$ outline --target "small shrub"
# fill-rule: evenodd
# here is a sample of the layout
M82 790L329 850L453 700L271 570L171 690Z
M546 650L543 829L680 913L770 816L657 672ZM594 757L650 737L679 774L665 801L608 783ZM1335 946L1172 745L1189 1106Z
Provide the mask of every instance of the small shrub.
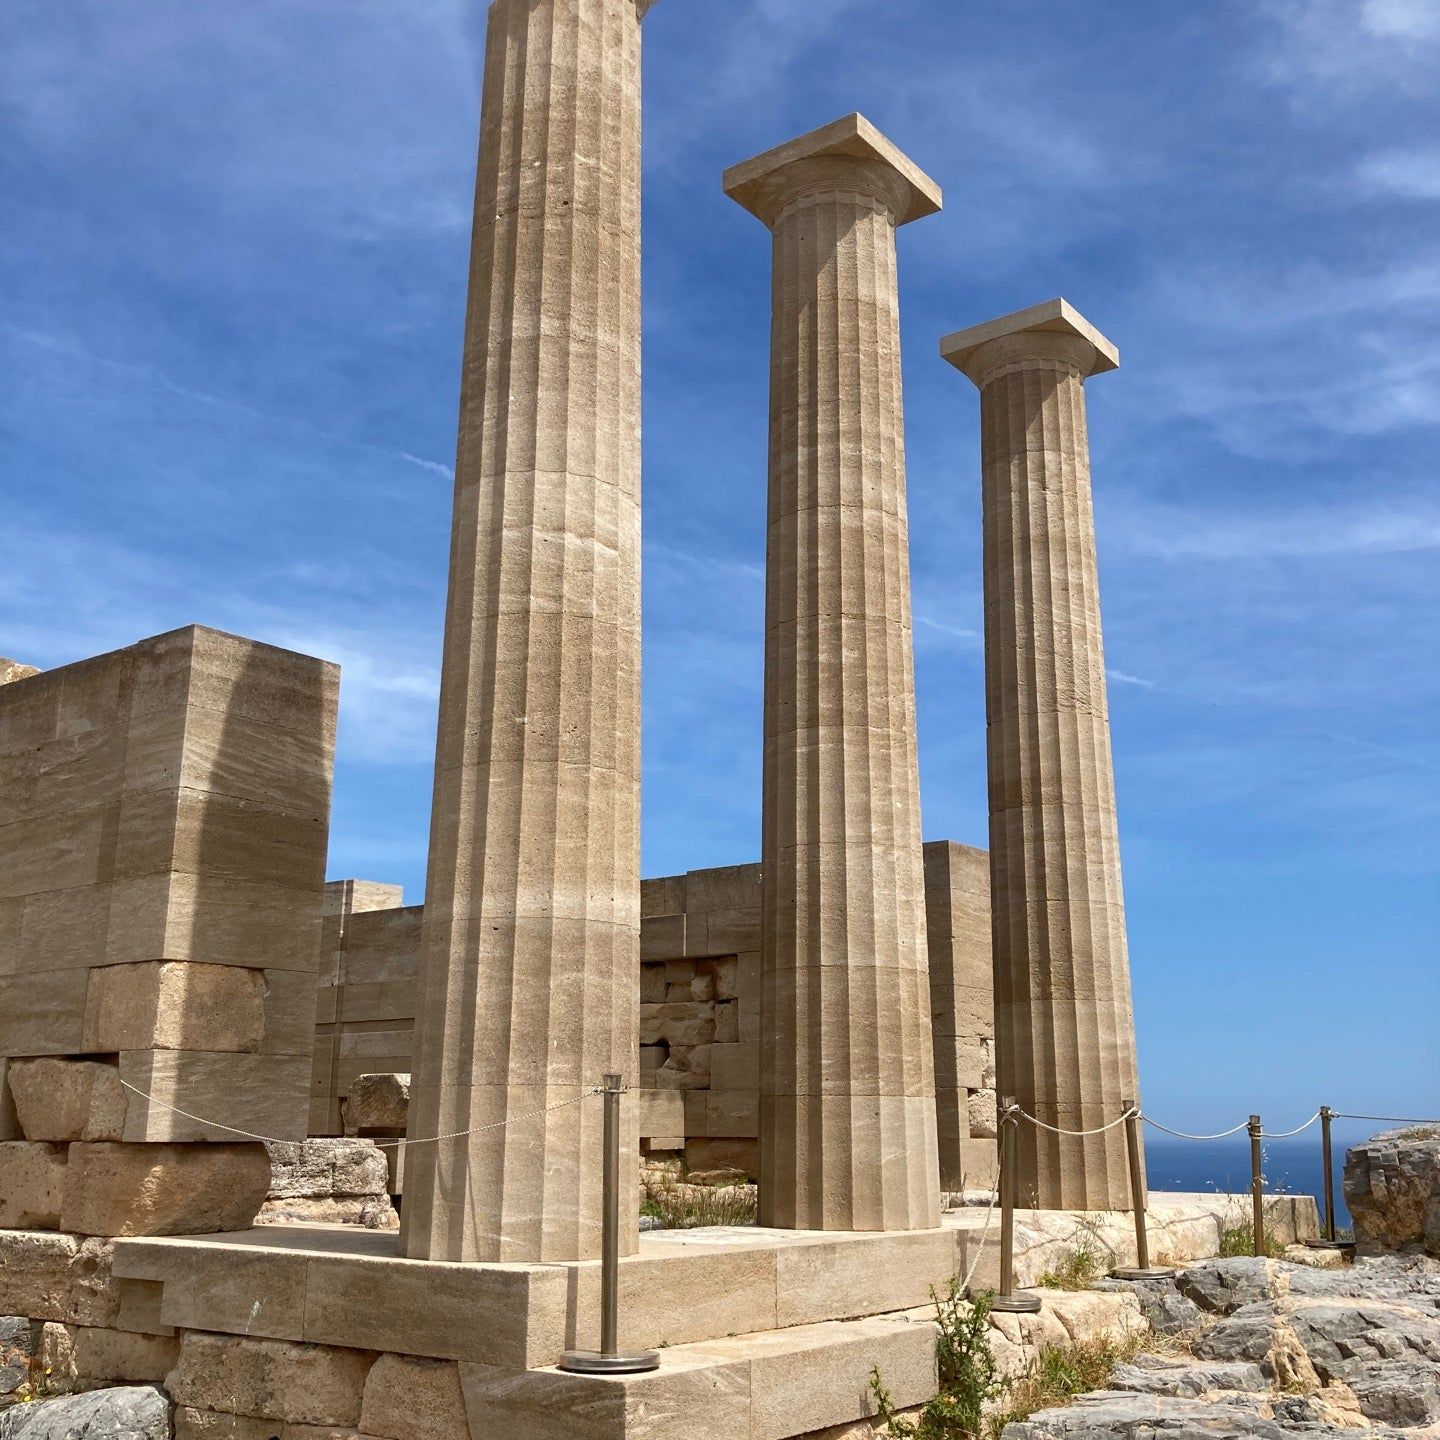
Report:
M939 1394L926 1404L914 1420L897 1416L877 1368L872 1369L870 1383L878 1414L886 1433L901 1440L975 1440L983 1434L985 1405L999 1394L1002 1387L990 1342L990 1293L982 1295L967 1303L953 1280L944 1298L932 1291L940 1333L937 1343Z

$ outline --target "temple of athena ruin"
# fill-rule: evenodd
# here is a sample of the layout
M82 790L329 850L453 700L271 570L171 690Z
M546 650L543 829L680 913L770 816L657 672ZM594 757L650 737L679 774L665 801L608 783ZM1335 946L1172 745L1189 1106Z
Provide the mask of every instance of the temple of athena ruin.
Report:
M848 115L732 166L722 190L767 230L773 263L761 835L732 867L640 878L640 48L647 0L493 0L489 13L425 905L379 879L325 880L339 667L198 625L44 672L0 660L0 1318L0 1370L69 1389L158 1385L179 1440L779 1439L869 1436L874 1366L901 1410L936 1393L932 1288L996 1286L997 1096L1034 1118L1015 1135L1021 1285L1033 1284L1055 1238L1089 1215L1123 1258L1132 1197L1123 1129L1108 1126L1139 1100L1092 513L1084 386L1119 364L1116 346L1063 299L949 334L939 350L978 390L983 453L945 479L979 495L983 532L990 852L921 836L897 282L901 226L944 224L940 186L864 117ZM600 1340L604 1109L597 1088L620 1075L619 1344L658 1351L659 1368L630 1374L573 1374L561 1357ZM640 1178L661 1174L758 1183L757 1225L640 1231ZM255 1222L276 1195L280 1156L322 1157L327 1195L347 1193L346 1166L377 1167L378 1223ZM1215 1214L1167 1200L1149 1207L1171 1256L1214 1252ZM1122 1321L1134 1297L1114 1294L1070 1314L1056 1298L1013 1346Z

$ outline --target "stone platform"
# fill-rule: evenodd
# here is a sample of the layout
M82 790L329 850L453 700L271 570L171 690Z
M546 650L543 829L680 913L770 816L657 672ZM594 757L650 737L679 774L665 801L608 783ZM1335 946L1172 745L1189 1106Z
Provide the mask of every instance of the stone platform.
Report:
M115 1245L114 1273L154 1333L200 1332L459 1363L459 1377L473 1434L501 1433L510 1424L533 1440L645 1436L788 1437L862 1420L872 1413L868 1377L877 1364L898 1406L920 1404L935 1391L932 1293L974 1269L973 1289L992 1288L998 1275L998 1215L971 1206L945 1214L938 1229L892 1234L783 1231L745 1227L648 1232L620 1268L621 1346L661 1349L662 1367L650 1376L581 1378L554 1369L564 1349L595 1344L599 1305L599 1263L457 1264L400 1259L395 1234L328 1225L278 1225L222 1236L121 1239ZM1017 1276L1028 1285L1082 1245L1107 1263L1134 1261L1131 1218L1119 1213L1017 1212ZM1149 1210L1153 1252L1179 1261L1213 1255L1223 1231L1248 1212L1248 1196L1155 1195ZM1132 1297L1045 1292L1046 1309L1011 1338L1017 1346L1073 1337L1080 1328L1130 1323L1137 1313ZM1281 1237L1313 1232L1314 1202L1276 1199L1272 1221Z

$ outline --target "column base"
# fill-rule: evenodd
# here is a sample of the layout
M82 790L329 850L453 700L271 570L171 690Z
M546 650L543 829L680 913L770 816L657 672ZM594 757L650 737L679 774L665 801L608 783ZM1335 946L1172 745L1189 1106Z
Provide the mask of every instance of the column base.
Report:
M558 1368L569 1373L603 1375L642 1373L657 1370L660 1364L659 1353L652 1351L610 1355L594 1351L568 1351L562 1355Z
M1032 1293L1017 1292L1007 1296L995 1296L990 1303L991 1313L1012 1314L1038 1313L1042 1307L1041 1297Z
M1177 1272L1174 1268L1162 1266L1153 1266L1149 1267L1119 1267L1109 1272L1110 1278L1126 1281L1163 1280L1175 1278Z

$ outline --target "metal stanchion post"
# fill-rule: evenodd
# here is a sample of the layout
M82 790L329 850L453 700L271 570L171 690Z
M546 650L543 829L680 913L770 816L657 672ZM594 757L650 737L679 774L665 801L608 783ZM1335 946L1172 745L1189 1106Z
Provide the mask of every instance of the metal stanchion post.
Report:
M999 1313L1036 1313L1042 1308L1039 1297L1032 1294L1016 1294L1014 1284L1014 1213L1017 1183L1016 1170L1016 1140L1019 1122L1019 1107L1014 1097L1005 1097L1002 1103L1000 1131L1001 1141L1000 1189L1001 1193L1001 1210L1000 1279L999 1292L991 1301L991 1311Z
M1334 1249L1353 1249L1353 1242L1337 1239L1336 1230L1332 1140L1331 1126L1334 1112L1327 1106L1322 1106L1319 1111L1321 1122L1322 1159L1324 1178L1323 1184L1324 1208L1324 1235L1319 1239L1307 1242L1311 1248Z
M620 1174L620 1107L623 1090L622 1077L616 1073L603 1076L604 1103L601 1289L601 1347L599 1351L572 1351L564 1353L559 1368L575 1373L608 1374L644 1372L658 1369L660 1361L657 1352L618 1353L619 1216Z
M1251 1182L1253 1217L1253 1248L1255 1256L1263 1256L1266 1252L1264 1224L1264 1186L1262 1170L1262 1124L1260 1115L1250 1114L1247 1127L1250 1138L1252 1175Z
M1137 1262L1136 1267L1119 1267L1110 1272L1115 1279L1129 1280L1172 1279L1176 1273L1173 1268L1150 1265L1146 1211L1147 1197L1142 1174L1140 1130L1140 1113L1137 1101L1125 1101L1127 1113L1125 1125L1132 1204L1135 1225Z

